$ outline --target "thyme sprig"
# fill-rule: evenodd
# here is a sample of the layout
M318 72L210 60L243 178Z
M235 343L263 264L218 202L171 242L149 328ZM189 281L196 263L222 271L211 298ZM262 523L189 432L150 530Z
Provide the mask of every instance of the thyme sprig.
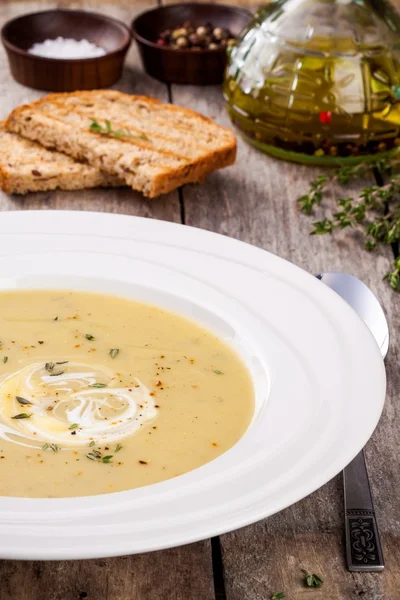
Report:
M131 134L128 128L114 129L110 121L106 120L104 121L105 125L103 125L96 119L92 118L89 128L90 131L103 135L120 139L126 138L137 139L141 139L146 141L150 141L147 135L143 134L143 133L135 135Z
M358 165L354 167L343 167L331 176L321 175L311 182L309 191L298 199L301 211L307 215L313 215L316 208L320 207L328 185L334 182L344 186L354 179L362 177L371 172L390 178L388 183L382 186L373 185L364 187L357 196L351 196L339 197L336 201L336 207L331 214L313 222L313 229L309 234L314 235L331 234L337 229L356 228L363 231L365 239L365 248L370 251L381 245L388 245L397 248L400 242L400 175L399 171L400 163L400 157L396 155L393 157L379 160L372 163ZM393 270L385 274L383 279L387 279L394 290L400 290L400 257L395 257L393 263Z

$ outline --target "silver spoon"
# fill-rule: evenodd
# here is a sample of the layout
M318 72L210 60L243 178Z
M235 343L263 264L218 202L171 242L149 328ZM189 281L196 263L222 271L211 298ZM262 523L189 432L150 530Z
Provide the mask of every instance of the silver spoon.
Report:
M383 571L384 565L381 545L363 449L343 471L344 487L346 552L348 571ZM389 331L386 317L378 300L369 288L356 277L341 272L330 272L317 275L319 279L346 300L364 321L374 335L384 360L388 351L389 343Z

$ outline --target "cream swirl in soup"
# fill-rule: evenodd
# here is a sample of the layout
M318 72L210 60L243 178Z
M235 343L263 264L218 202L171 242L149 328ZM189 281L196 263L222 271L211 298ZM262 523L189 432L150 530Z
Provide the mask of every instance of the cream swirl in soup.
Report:
M149 421L154 419L157 413L154 400L149 391L137 378L130 387L118 387L119 377L112 370L87 364L67 361L58 361L49 363L34 363L14 373L4 375L0 381L0 436L4 439L35 448L38 442L77 447L94 440L100 443L118 441L132 434L140 427ZM22 405L25 412L21 412Z

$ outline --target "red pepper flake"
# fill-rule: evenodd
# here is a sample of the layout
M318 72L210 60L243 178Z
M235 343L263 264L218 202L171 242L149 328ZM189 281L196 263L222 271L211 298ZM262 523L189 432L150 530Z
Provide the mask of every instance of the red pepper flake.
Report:
M155 385L158 387L162 385L162 383L159 379Z
M75 348L80 348L81 346L82 345L78 344L73 347Z
M190 364L194 364L195 362L195 360L193 359L191 359L189 360Z
M157 395L153 392L152 391L149 395L153 397Z
M159 405L155 405L155 408L160 408L160 406Z
M320 123L323 124L330 124L332 120L332 112L330 111L322 111L324 112L320 112L319 117Z
M215 447L219 446L218 445L216 442L212 442L211 445Z

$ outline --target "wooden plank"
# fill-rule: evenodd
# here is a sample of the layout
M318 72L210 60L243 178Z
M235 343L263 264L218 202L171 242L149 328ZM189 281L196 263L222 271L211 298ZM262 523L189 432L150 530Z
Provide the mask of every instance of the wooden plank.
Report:
M119 558L83 561L30 562L9 561L0 563L0 600L155 600L211 600L214 596L213 591L211 566L205 551L207 544L195 544L160 552Z
M378 294L387 313L392 334L392 345L387 364L389 387L384 415L367 449L368 463L383 540L387 567L383 574L351 574L346 571L344 560L342 482L339 476L308 498L277 515L255 525L221 537L227 600L265 600L275 591L286 591L288 600L299 600L313 597L325 600L348 600L359 597L365 600L395 600L400 598L400 535L398 482L399 474L398 460L400 440L400 421L395 419L397 400L396 395L400 382L398 370L400 311L398 298L381 279L381 275L389 269L392 257L391 249L375 254L365 253L358 233L339 234L332 240L327 237L309 237L310 220L300 214L295 201L318 172L314 169L277 161L259 153L239 139L239 153L236 165L209 177L203 186L186 186L183 191L185 218L187 224L219 232L255 244L292 261L314 274L324 270L343 270L354 274L362 279ZM229 125L220 90L215 88L172 87L173 102L190 107L215 118L221 124ZM324 574L326 582L322 590L306 590L301 583L301 567ZM339 192L331 188L332 197Z
M106 560L40 563L36 562L0 561L0 600L77 600L87 598L91 600L167 600L186 600L191 597L200 600L209 600L214 597L210 542L205 542L157 553ZM10 197L0 193L0 210L39 209L68 209L113 212L157 218L171 221L180 222L180 210L178 193L174 192L159 199L147 201L139 194L127 189L114 190L89 190L78 192L58 192L31 194L23 198L15 196ZM0 23L16 15L59 5L101 11L129 23L133 16L152 4L144 2L127 3L90 0L67 2L30 1L6 2L0 2ZM151 95L166 101L168 97L166 86L148 77L141 71L136 46L132 44L123 78L115 87L126 92ZM13 107L21 103L31 101L42 94L23 87L14 82L9 74L3 49L0 49L0 116L4 118Z

